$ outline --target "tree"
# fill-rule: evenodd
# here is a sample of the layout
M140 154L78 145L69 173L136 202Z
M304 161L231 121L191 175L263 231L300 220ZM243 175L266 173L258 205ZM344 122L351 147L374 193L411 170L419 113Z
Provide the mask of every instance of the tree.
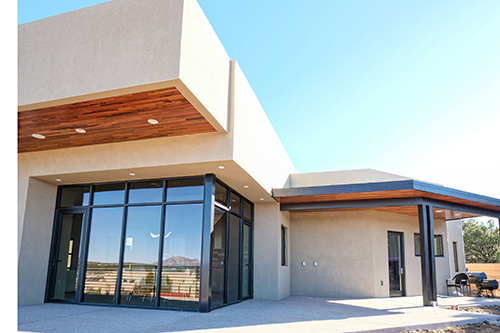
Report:
M485 224L479 221L472 219L462 220L462 225L465 254L466 263L500 263L500 237L499 228L495 225L494 220L490 220Z

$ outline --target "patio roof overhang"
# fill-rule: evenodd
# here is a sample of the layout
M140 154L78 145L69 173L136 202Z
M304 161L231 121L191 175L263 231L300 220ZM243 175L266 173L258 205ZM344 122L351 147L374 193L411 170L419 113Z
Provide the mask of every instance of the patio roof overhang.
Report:
M400 181L378 182L321 186L273 189L273 196L279 202L281 211L304 212L332 210L361 210L366 209L379 210L414 216L418 216L417 206L424 203L429 204L436 208L433 212L433 218L447 220L483 216L500 217L500 199L480 195L414 180L404 180Z

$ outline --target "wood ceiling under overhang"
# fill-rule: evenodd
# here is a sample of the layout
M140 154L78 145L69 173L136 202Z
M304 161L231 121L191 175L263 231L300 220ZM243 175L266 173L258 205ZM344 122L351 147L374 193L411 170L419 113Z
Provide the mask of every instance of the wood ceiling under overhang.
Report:
M22 153L109 143L202 133L215 132L215 129L175 87L166 88L74 103L18 112L18 152ZM37 139L31 134L42 134L46 139ZM149 118L157 120L157 124L148 123ZM77 133L75 129L84 129L86 133Z
M411 180L399 181L379 183L351 184L304 188L294 188L273 190L273 195L280 204L283 210L295 212L341 211L364 210L374 210L414 216L418 216L418 210L416 205L383 205L393 200L403 199L422 198L440 203L446 203L455 208L441 208L437 204L433 210L434 218L449 220L482 216L484 211L492 213L492 216L500 216L500 200L444 187ZM374 202L381 201L381 206L363 207L363 203L370 201ZM328 208L328 203L333 203L331 208ZM360 207L355 207L357 202ZM473 212L475 207L478 212Z

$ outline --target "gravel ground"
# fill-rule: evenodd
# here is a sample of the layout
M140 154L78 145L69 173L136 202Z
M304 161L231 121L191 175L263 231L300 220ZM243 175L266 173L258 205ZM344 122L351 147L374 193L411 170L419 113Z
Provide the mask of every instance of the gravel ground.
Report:
M494 314L499 316L497 322L485 322L473 324L465 325L461 326L449 327L442 329L437 330L433 330L413 331L408 333L424 332L439 333L500 333L500 306L494 305L495 306L473 307L467 307L459 308L459 311L464 311L476 313Z

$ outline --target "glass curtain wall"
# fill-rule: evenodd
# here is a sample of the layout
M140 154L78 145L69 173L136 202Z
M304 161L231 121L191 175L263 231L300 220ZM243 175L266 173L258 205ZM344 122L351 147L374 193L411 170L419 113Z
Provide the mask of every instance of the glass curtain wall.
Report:
M60 187L57 211L58 216L64 216L55 222L47 300L52 301L68 301L78 303L100 304L198 310L200 302L201 245L204 216L204 177L67 186ZM210 270L212 285L211 303L213 308L251 297L252 243L252 224L253 204L224 185L217 183L215 214L211 238L211 255ZM73 226L75 236L65 231L68 225ZM76 215L67 215L75 209L84 213Z
M212 248L211 259L211 309L234 303L252 297L252 270L253 266L252 251L252 236L253 205L243 197L220 182L216 182L215 187L214 227L211 236Z

